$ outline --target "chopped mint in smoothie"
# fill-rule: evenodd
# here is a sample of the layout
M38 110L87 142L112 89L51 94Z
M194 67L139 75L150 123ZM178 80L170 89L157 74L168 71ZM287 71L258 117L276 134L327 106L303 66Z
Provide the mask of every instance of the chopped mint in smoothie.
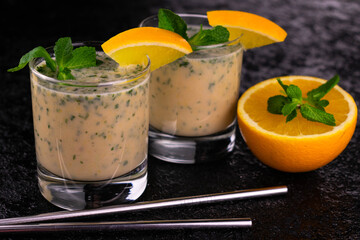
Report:
M46 64L52 71L57 73L57 79L62 80L75 79L70 70L92 67L97 65L96 56L96 52L94 47L90 47L84 46L73 49L72 41L70 37L59 38L55 44L54 49L55 57L55 61L46 50L46 49L40 46L35 48L29 52L24 55L20 60L18 66L7 70L10 72L14 72L20 70L26 66L32 59L41 57L45 59Z

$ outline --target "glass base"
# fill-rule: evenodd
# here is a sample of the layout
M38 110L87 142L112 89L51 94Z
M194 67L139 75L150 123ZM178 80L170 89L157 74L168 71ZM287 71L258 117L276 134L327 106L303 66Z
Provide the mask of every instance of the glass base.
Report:
M147 158L136 169L122 176L108 180L91 182L92 181L77 181L61 178L53 174L38 164L38 182L41 193L51 203L61 208L69 210L75 210L88 209L124 203L133 201L139 198L146 188L147 182Z
M212 135L197 137L184 137L171 135L158 131L150 126L149 133L149 154L161 160L173 163L184 164L193 164L214 161L220 160L226 158L231 153L234 148L235 144L236 121L234 121L226 130Z

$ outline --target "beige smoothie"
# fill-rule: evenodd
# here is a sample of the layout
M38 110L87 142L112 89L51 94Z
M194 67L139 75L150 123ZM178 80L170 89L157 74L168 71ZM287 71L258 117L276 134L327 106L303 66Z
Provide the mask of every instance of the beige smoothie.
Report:
M237 44L233 45L196 51L156 70L152 74L150 81L150 125L157 130L173 135L184 136L203 136L213 134L226 129L235 119L237 101L239 96L240 82L240 76L242 61L242 48Z
M126 174L134 169L147 159L148 113L148 75L139 77L129 81L120 81L127 74L133 74L142 70L142 66L135 66L131 69L121 70L114 61L98 52L99 66L74 70L72 72L78 82L86 82L85 86L69 86L70 81L63 81L59 84L43 80L44 75L52 77L53 73L42 63L36 68L41 74L31 74L31 83L34 127L37 161L43 168L60 177L73 180L84 181L91 181L106 180ZM97 86L100 82L101 86Z

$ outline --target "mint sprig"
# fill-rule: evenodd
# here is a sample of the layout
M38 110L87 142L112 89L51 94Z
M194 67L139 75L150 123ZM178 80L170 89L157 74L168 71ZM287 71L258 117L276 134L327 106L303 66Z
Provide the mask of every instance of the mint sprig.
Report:
M331 126L335 126L335 119L333 115L325 111L325 107L329 104L329 101L322 99L339 81L339 77L340 76L336 75L325 83L321 85L317 88L312 90L307 93L307 98L303 98L301 89L297 86L292 84L290 85L286 85L278 78L277 80L280 85L284 91L281 91L287 96L281 95L277 95L269 98L267 103L268 103L267 109L270 113L277 114L281 114L286 116L286 122L293 120L297 115L297 111L300 111L301 115L307 120L312 121L323 123Z
M18 66L7 70L9 72L13 72L18 71L25 67L32 59L37 58L44 58L46 62L46 64L52 71L56 71L56 63L51 57L47 51L43 47L39 46L30 51L24 55L22 57L19 62Z
M215 27L211 29L203 30L202 25L201 26L199 32L198 32L191 37L188 41L189 42L191 46L195 46L195 48L198 46L203 46L220 43L227 42L229 38L229 32L225 27L219 26L215 26Z
M37 58L44 58L46 64L52 71L57 73L57 79L62 80L75 79L71 72L72 69L77 69L89 67L96 66L96 51L94 47L90 47L84 46L73 49L72 41L70 37L65 37L57 40L54 47L55 60L51 57L49 53L44 48L40 46L35 48L29 52L24 55L20 60L18 66L7 70L10 72L14 72L20 70L26 66L32 59Z
M171 11L167 9L159 9L158 14L158 27L164 29L172 31L180 35L189 42L193 49L193 50L197 50L199 46L205 46L215 44L223 43L229 41L229 31L225 27L219 26L215 26L214 28L203 30L202 24L199 31L191 37L189 38L187 34L187 29L188 29L187 25L183 19L179 16Z
M185 39L188 40L187 31L187 25L183 19L179 16L171 11L167 9L159 9L158 14L158 27L167 30L174 32L180 35Z

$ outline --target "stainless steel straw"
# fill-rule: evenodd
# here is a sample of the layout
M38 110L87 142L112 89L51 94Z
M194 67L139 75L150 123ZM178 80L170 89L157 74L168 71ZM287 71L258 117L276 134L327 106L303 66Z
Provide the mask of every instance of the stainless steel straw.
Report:
M41 214L32 216L0 219L0 225L21 224L34 222L49 221L64 219L85 217L94 216L98 216L107 214L118 213L132 212L136 211L154 209L179 206L198 205L196 204L213 203L223 201L237 200L271 196L280 195L287 193L288 189L286 186L277 186L275 187L271 187L255 189L241 190L222 193L218 193L194 196L167 199L142 202L112 206L86 210L68 211L63 211Z
M89 222L53 223L32 224L16 225L4 225L0 226L0 233L19 233L42 232L76 231L80 231L84 230L87 231L108 230L113 231L136 230L158 230L181 229L196 229L240 228L251 227L252 223L251 219L247 218L227 218L223 219L200 219L178 220L162 220L140 221L107 222Z

